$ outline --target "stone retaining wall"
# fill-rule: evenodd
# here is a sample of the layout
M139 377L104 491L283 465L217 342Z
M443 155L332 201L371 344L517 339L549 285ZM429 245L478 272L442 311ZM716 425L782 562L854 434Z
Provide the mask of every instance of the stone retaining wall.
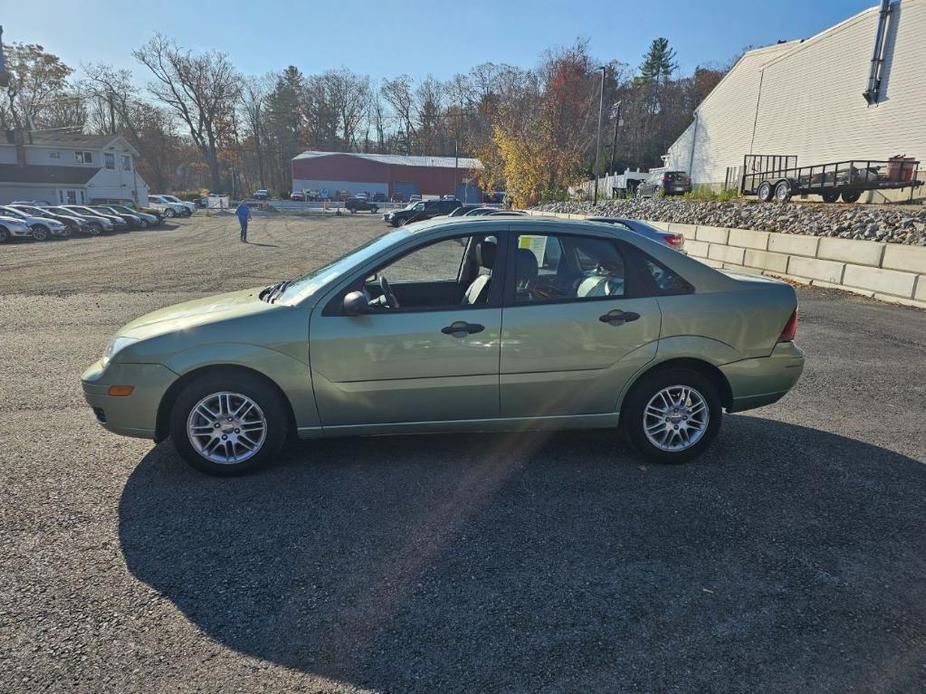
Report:
M703 225L657 222L649 221L651 225L664 230L685 234L685 250L692 256L713 267L772 275L807 284L849 291L884 301L926 308L926 247L827 237L808 236ZM554 216L573 219L583 219L584 215L557 213L531 213L540 216Z

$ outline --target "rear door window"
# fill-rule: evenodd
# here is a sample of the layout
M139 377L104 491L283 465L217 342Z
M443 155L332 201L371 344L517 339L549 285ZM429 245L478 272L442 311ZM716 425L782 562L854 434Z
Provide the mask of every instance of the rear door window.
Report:
M515 246L513 286L509 291L515 304L579 301L626 296L626 270L623 256L616 242L596 237L547 234L519 234Z

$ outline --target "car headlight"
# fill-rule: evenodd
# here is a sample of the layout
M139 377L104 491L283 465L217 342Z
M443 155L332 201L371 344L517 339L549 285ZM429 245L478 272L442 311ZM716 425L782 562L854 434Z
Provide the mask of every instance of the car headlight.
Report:
M137 338L133 338L121 336L115 336L108 344L103 354L102 363L104 367L108 365L113 358L122 350L132 344L138 341Z

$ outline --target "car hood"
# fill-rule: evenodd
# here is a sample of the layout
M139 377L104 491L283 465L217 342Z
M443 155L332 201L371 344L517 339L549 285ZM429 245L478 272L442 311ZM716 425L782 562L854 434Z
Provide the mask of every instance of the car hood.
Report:
M180 331L204 325L281 309L283 305L266 303L260 300L259 295L262 288L253 288L189 301L166 307L144 315L123 326L117 335L140 339L144 339L171 332Z

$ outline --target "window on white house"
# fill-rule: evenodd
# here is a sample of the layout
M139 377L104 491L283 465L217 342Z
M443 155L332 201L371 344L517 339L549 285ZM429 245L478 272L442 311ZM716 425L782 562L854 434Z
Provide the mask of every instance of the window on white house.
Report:
M122 166L123 170L128 171L132 171L131 164L131 157L127 155L122 155Z
M48 156L52 159L60 159L60 152L58 151L50 151Z
M86 151L75 151L76 161L79 163L92 163L92 152Z
M104 160L105 168L111 170L115 170L115 157L113 153L108 153L104 153Z

